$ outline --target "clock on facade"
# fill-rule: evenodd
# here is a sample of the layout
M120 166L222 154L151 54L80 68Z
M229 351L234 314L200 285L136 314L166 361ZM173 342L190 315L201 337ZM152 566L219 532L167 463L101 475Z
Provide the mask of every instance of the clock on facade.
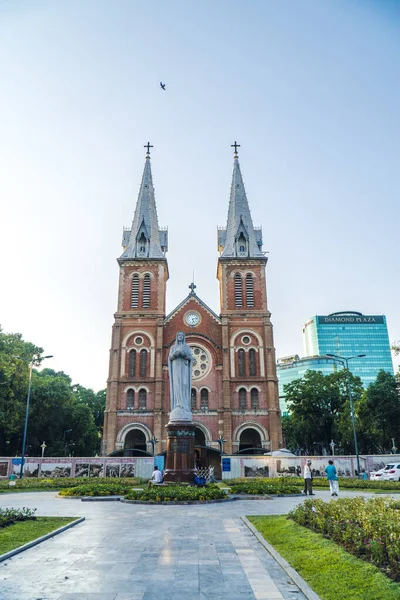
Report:
M185 317L185 322L186 320L187 325L192 326L197 326L200 320L200 316L195 312L188 312Z

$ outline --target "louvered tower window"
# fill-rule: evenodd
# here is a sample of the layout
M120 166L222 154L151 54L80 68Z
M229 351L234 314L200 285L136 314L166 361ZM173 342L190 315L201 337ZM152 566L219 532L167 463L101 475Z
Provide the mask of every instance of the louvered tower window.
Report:
M129 354L129 376L131 377L135 377L136 375L136 362L137 354L136 350L131 350Z
M191 408L192 410L196 410L197 406L197 392L195 388L192 388L191 391Z
M247 307L254 307L254 286L253 277L251 274L247 274L246 277L246 301Z
M238 373L239 377L244 377L246 373L245 366L245 350L243 349L239 349L238 352Z
M201 409L208 409L209 403L209 397L208 390L204 388L201 391Z
M134 390L130 389L129 389L127 393L127 408L129 409L133 409L134 407L134 398L135 394Z
M256 359L256 352L254 349L250 349L249 352L249 370L250 376L254 376L257 374Z
M241 388L240 390L239 388L239 409L242 410L246 410L247 406L246 407L247 401L247 393L245 388Z
M234 277L235 299L235 306L238 307L242 307L243 305L243 297L242 282L242 278L240 274L241 273L236 273Z
M143 305L142 303L143 308L149 308L150 306L150 286L151 282L150 275L146 274L144 277L143 284Z
M142 389L139 390L138 397L138 405L139 409L146 409L147 398L147 394L146 390L142 388Z
M139 305L139 275L135 274L132 279L132 283L131 302L131 308L137 308Z
M143 378L147 376L147 351L143 348L140 352L140 369L139 367L140 377L142 377Z
M251 391L251 409L253 410L257 410L259 407L259 394L258 389L254 388L252 388Z

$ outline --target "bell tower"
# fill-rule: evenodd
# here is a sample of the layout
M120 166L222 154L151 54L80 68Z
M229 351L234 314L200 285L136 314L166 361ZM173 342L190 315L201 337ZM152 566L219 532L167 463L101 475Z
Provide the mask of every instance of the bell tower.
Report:
M234 150L234 163L227 222L226 227L218 229L218 248L219 254L217 276L220 287L220 314L222 322L222 345L224 349L222 376L223 404L220 422L224 425L222 434L226 441L226 452L237 452L244 439L249 447L262 444L266 450L275 450L282 446L282 435L273 333L267 302L266 281L266 270L267 258L262 250L262 229L254 227L244 186L238 156L239 145L235 142L232 146Z
M124 228L122 241L123 253L118 259L119 273L118 301L112 333L102 452L106 454L129 447L150 450L153 436L161 440L162 412L162 368L163 322L165 316L166 288L168 269L166 254L168 247L168 231L159 228L156 207L150 160L150 143L148 143L143 174L131 228Z

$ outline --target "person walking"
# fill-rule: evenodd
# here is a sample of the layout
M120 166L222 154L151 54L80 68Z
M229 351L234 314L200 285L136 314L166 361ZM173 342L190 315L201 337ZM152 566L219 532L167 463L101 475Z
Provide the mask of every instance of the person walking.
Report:
M304 468L304 489L302 493L306 495L307 495L307 493L310 495L315 495L312 490L312 475L311 466L312 462L311 459L308 459Z
M329 482L331 494L331 496L338 496L338 490L339 492L338 483L337 470L333 463L333 460L329 460L328 465L325 469L325 471L327 475L327 479Z

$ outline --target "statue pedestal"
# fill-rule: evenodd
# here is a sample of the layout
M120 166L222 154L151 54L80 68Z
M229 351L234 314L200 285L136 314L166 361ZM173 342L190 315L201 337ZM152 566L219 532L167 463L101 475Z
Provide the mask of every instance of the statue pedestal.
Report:
M164 481L169 482L193 482L195 475L194 451L195 428L192 422L184 421L177 421L166 424L167 434L167 444L166 465L164 477Z

